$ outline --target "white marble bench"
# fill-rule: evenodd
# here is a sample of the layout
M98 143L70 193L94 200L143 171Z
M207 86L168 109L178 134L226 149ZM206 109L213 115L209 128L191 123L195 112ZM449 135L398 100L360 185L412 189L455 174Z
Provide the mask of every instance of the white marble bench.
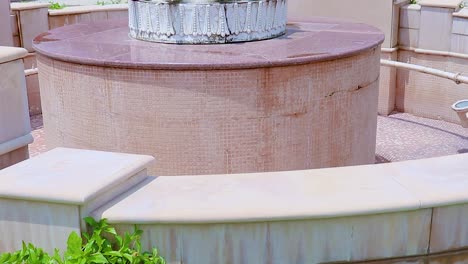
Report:
M338 261L357 261L415 256L419 259L428 258L437 253L468 247L468 154L437 158L377 165L311 170L232 175L187 176L173 177L152 177L93 213L96 218L102 217L117 225L119 231L131 230L134 224L140 224L144 232L143 241L146 248L158 246L162 255L170 262L187 264L224 263L318 263ZM464 257L468 261L468 251Z
M0 47L0 169L4 168L28 158L29 157L28 144L33 143L33 138L30 133L31 129L28 108L28 102L24 72L24 67L22 59L28 52L22 48L4 47Z
M21 248L21 241L32 242L50 252L55 248L65 249L68 236L72 231L80 232L85 228L82 218L89 215L89 213L146 178L146 167L155 159L149 156L71 149L57 148L39 156L22 162L0 171L0 252L6 252Z

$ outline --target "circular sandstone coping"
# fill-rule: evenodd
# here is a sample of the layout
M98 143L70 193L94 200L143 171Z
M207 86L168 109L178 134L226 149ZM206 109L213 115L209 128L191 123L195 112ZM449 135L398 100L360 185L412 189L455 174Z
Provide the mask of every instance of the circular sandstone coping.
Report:
M58 60L88 65L123 68L188 70L231 69L242 69L297 65L333 60L339 58L353 56L379 46L384 41L384 35L380 30L365 24L345 22L326 18L314 18L306 22L290 22L287 26L287 33L281 37L269 40L232 44L200 45L183 45L154 43L131 39L129 35L128 20L115 20L103 22L71 25L51 30L38 36L34 39L34 48L40 54Z

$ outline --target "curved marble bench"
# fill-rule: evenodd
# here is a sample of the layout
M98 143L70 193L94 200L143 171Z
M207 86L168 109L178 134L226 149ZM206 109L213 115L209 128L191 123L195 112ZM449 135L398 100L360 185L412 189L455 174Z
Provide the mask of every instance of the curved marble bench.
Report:
M0 252L10 252L22 248L22 241L35 244L50 253L56 248L62 250L66 249L68 235L73 231L78 232L85 230L85 224L82 218L145 179L147 177L146 168L155 158L148 156L74 149L58 148L9 167L0 171Z
M28 107L28 103L25 78L24 73L24 67L22 59L28 52L22 48L4 47L0 46L0 71L1 75L0 80L0 170L11 165L29 158L28 145L33 142L33 138L30 133L31 131Z
M131 230L136 223L145 231L143 241L145 247L157 246L170 263L303 263L354 262L370 260L389 261L384 263L400 263L401 259L386 260L390 258L406 258L420 260L454 259L468 262L468 154L429 159L387 164L314 170L248 174L207 176L151 177L141 184L91 214L96 217L102 217L117 225L118 231ZM455 251L456 253L438 255L446 251Z

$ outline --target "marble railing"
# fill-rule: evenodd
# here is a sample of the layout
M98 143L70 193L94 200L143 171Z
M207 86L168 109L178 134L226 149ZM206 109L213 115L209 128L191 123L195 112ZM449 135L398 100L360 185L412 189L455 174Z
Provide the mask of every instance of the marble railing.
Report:
M313 170L207 176L156 177L146 176L145 169L153 158L146 156L68 149L56 149L1 171L0 176L5 184L0 185L0 232L10 240L0 242L0 252L17 249L23 240L31 241L49 250L55 247L64 249L66 236L71 231L86 231L79 218L90 215L96 218L106 218L117 227L118 232L128 231L137 223L143 230L143 247L147 249L156 246L169 263L327 263L368 261L372 263L463 263L468 261L468 197L466 190L468 183L468 154L386 164Z

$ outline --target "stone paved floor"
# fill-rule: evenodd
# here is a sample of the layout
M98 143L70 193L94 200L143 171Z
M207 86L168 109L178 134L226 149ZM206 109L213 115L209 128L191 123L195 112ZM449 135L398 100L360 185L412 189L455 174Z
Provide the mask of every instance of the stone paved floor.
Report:
M468 129L452 123L418 117L405 113L395 113L387 117L378 116L376 159L377 163L398 161L433 157L463 153L468 153ZM42 121L42 115L31 117L31 124L33 128L32 134L35 139L34 143L30 145L30 157L35 156L47 150L44 139L44 133Z
M378 121L377 136L376 159L376 163L399 161L434 157L464 153L468 153L468 128L464 128L459 125L447 122L418 117L405 113L396 113L386 117L379 116Z

